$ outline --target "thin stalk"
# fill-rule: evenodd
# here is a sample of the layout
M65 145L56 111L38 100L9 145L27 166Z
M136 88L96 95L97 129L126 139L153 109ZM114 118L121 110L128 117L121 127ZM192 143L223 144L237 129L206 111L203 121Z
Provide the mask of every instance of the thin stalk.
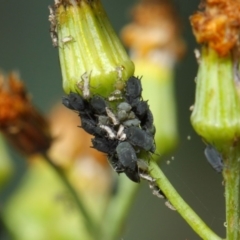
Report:
M116 194L112 197L109 204L104 218L102 222L103 223L101 227L100 238L102 240L113 240L118 239L118 237L120 233L123 228L123 224L128 214L136 193L139 187L139 184L133 183L125 176L123 176L125 175L119 176L119 181L118 190Z
M149 167L150 171L150 174L156 181L157 186L162 190L170 202L179 213L196 233L204 240L218 240L222 239L211 230L203 221L180 196L168 180L157 164L156 162L150 161Z
M240 238L240 213L239 209L240 205L240 163L239 158L240 160L240 151L239 149L235 149L232 151L230 151L225 162L225 166L223 174L224 178L225 186L225 193L226 209L227 231L227 240L239 240Z
M43 153L42 155L48 164L54 169L57 174L59 178L71 194L75 202L80 215L83 216L85 225L87 230L88 230L90 236L95 236L96 232L96 227L92 218L86 208L79 195L73 187L65 175L62 169L53 163L53 162L46 153Z
M14 238L14 237L11 231L5 222L3 217L2 215L2 211L0 211L0 239L11 240L15 239Z

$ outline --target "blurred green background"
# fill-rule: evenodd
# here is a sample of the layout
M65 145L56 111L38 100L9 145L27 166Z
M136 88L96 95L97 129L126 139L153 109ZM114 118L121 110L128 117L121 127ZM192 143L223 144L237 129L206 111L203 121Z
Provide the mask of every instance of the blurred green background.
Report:
M195 85L194 80L197 69L197 64L194 57L193 51L197 46L193 37L188 18L197 8L199 1L181 0L175 0L176 5L183 22L183 34L186 41L188 50L186 56L176 67L176 95L178 111L178 121L180 136L178 148L170 155L164 157L161 163L162 168L178 191L190 205L206 222L212 228L221 236L225 235L224 224L225 220L224 205L224 195L221 175L213 171L203 155L204 145L199 137L194 133L189 120L190 114L189 107L193 104ZM48 5L52 4L51 0L29 1L0 0L0 68L5 72L18 70L28 89L33 97L33 101L41 111L47 114L50 109L61 97L63 93L61 86L61 76L57 49L53 48L49 34ZM193 240L200 239L181 218L177 213L168 209L162 201L153 196L146 183L143 182L131 209L121 239L126 240L162 239L167 240ZM130 21L129 10L135 1L122 0L118 1L102 0L103 4L116 31L119 32L122 26ZM3 201L24 173L26 167L24 161L14 150L12 154L16 162L18 171L16 176L5 191L0 200ZM171 164L167 164L166 160L171 160Z

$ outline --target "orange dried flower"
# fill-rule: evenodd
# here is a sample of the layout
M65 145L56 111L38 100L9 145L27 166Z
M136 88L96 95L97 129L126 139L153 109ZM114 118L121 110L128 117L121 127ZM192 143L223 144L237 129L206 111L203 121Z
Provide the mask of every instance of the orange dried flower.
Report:
M181 30L178 15L176 10L172 4L168 1L164 0L141 0L132 10L133 22L122 29L122 38L126 46L127 46L133 50L142 57L148 54L153 50L158 49L166 49L174 54L178 58L182 57L185 51L185 44L181 37Z
M213 49L218 52L219 56L224 56L228 54L234 47L238 48L239 42L240 16L240 0L206 0L199 6L204 9L202 12L198 12L189 18L190 19L194 34L196 38L199 43L205 43L209 45Z
M13 145L19 150L23 153L27 155L36 153L47 150L51 143L51 137L49 133L47 121L44 118L33 106L26 91L23 83L19 79L17 73L12 73L5 79L4 75L0 75L0 130Z

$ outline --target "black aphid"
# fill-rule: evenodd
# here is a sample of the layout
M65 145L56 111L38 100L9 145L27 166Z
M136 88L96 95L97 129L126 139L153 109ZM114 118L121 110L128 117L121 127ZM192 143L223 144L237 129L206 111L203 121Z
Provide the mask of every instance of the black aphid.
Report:
M223 160L221 155L213 146L209 145L207 145L204 151L204 153L208 161L211 165L218 173L222 172L224 166L223 164Z
M118 158L120 162L125 168L129 168L133 170L136 168L137 164L137 158L136 153L134 149L129 142L122 142L120 143L119 143L116 149L116 151Z
M141 97L142 89L141 80L133 76L129 78L126 84L126 98L130 105L134 105L138 102Z
M129 179L137 183L141 182L140 181L140 177L138 172L138 168L137 167L133 170L128 168L125 168L124 172Z
M104 136L105 132L104 130L100 128L94 120L88 118L82 117L81 118L81 127L88 133L95 136Z
M152 134L154 137L155 131L155 126L153 124L153 115L150 109L149 110L149 106L148 108L145 115L141 118L141 125L142 129L146 130L147 132Z
M67 108L81 112L82 111L84 111L85 107L84 99L79 95L76 93L71 92L68 96L64 96L62 99L63 106L64 104Z
M145 131L137 127L132 126L132 127L127 128L124 130L126 134L127 138L128 141L134 146L136 146L148 151L154 152L155 150L155 146L153 136L149 134Z
M93 96L90 101L90 105L92 108L95 114L104 115L106 115L106 109L107 105L106 102L103 97L99 96L95 95L97 96Z
M115 154L114 153L117 146L118 142L117 140L111 140L106 138L100 137L96 137L91 140L93 145L93 148L97 149L97 150L108 154L109 155Z
M122 142L120 143L119 143L116 149L117 156L124 169L125 174L132 180L135 182L140 182L140 178L138 172L138 168L137 161L138 161L135 150L134 149L129 142Z
M149 109L149 107L147 101L139 101L134 108L134 111L138 118L143 119L145 116L146 118L147 112Z
M117 173L123 173L125 170L123 166L120 162L117 155L115 154L110 155L108 156L108 160L110 164Z

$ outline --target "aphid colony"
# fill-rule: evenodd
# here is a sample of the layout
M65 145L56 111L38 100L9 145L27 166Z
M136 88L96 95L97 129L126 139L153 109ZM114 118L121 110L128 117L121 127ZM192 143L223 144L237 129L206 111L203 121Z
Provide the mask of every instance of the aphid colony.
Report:
M147 101L143 101L141 96L142 88L140 79L131 76L126 83L124 92L117 90L113 92L107 100L97 94L91 98L89 88L89 83L87 89L81 87L83 97L76 93L71 93L67 96L63 97L62 102L68 108L77 111L81 119L81 126L85 131L94 136L92 140L93 147L99 151L106 153L110 164L117 173L125 173L128 178L135 182L140 182L140 178L148 181L150 188L155 196L162 199L166 199L165 205L172 210L175 210L162 191L157 185L156 180L150 177L147 163L137 157L142 153L150 154L155 152L155 141L154 143L155 128L153 124L153 117L148 105ZM110 108L111 102L117 102L115 111ZM87 80L83 78L83 84Z
M101 96L97 95L84 97L85 95L83 90L83 97L76 93L71 93L67 96L63 97L63 104L70 109L77 111L81 119L81 126L85 131L94 136L92 140L93 147L99 151L106 153L110 164L117 173L125 173L133 182L140 182L141 173L147 172L147 167L144 167L141 160L137 157L141 152L150 153L148 152L154 153L155 149L155 144L154 140L155 128L153 124L153 117L148 105L147 101L143 101L141 96L142 90L141 81L135 77L130 77L126 83L125 90L121 91L122 93L121 99L118 97L111 96L111 101L105 99Z

